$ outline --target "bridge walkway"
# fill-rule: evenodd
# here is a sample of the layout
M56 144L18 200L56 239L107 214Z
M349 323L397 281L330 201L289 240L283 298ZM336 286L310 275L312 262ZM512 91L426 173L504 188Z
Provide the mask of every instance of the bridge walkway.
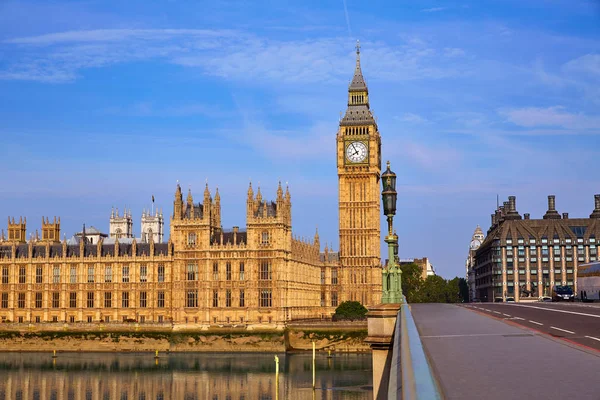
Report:
M424 347L432 365L433 371L446 399L475 399L498 400L517 399L600 400L600 353L582 348L534 331L515 326L457 305L447 304L411 304L411 310Z

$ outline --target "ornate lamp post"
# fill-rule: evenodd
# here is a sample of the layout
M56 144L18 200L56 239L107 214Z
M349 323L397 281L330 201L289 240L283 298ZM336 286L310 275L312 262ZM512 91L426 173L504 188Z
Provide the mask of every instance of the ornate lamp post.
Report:
M382 303L402 303L401 272L399 266L399 260L397 259L398 251L398 237L393 229L393 217L396 212L397 193L396 190L396 174L390 170L390 162L388 161L386 170L381 176L383 189L382 194L384 209L384 213L387 217L388 227L388 233L384 240L388 245L388 264L382 270Z

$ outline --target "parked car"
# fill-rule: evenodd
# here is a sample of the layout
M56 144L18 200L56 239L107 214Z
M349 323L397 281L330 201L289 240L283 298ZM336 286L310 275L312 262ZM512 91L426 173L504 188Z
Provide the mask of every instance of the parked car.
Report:
M479 299L474 299L473 298L472 303L481 303L481 300Z
M575 295L572 288L568 286L561 286L557 285L553 287L552 296L552 301L558 302L559 301L572 301L572 303L575 299Z
M506 297L506 302L509 303L515 303L515 298L513 297Z
M539 301L542 302L551 302L552 300L552 298L548 296L543 296L539 298Z

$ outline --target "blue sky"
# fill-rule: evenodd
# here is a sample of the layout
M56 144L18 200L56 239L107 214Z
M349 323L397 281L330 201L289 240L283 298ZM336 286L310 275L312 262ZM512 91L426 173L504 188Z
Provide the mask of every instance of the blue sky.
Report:
M600 2L582 0L441 2L437 1L304 1L289 5L276 1L243 2L153 1L1 1L0 5L0 216L28 216L28 232L40 229L41 216L61 216L63 232L70 236L85 223L107 231L111 206L132 208L136 235L142 208L150 208L152 194L169 217L177 179L200 199L205 181L221 192L223 227L245 226L245 199L249 180L260 186L264 196L274 198L278 180L289 183L293 204L293 230L299 236L312 237L318 224L322 243L338 244L337 181L335 158L335 139L340 111L345 110L347 86L354 70L354 43L360 39L363 70L383 140L383 160L390 160L398 178L399 201L396 221L402 258L428 256L443 277L462 276L470 238L477 223L486 231L498 196L517 195L517 210L540 218L546 208L547 194L556 194L558 212L569 212L571 217L587 217L593 209L593 194L600 193L597 155L600 142Z

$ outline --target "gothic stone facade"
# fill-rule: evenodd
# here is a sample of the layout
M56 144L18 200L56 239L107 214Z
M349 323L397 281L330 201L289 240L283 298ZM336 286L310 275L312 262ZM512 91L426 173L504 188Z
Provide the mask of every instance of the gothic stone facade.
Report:
M337 133L337 167L339 182L339 216L340 252L321 251L318 233L309 241L292 236L292 208L290 192L279 185L274 202L263 200L259 187L255 195L251 184L247 192L246 229L224 230L221 225L220 196L217 189L213 200L207 184L201 202L194 202L191 190L184 201L180 186L176 188L168 243L155 242L157 232L147 236L147 244L131 239L131 218L121 218L123 226L117 227L118 212L111 216L111 236L115 243L105 244L103 238L93 245L84 239L77 244L60 243L60 221L44 220L41 240L38 236L26 241L26 220L9 220L8 237L0 237L0 318L5 321L22 322L118 322L130 320L192 326L280 327L291 319L328 317L342 300L357 300L366 305L378 304L381 294L380 226L380 194L381 140L377 125L369 107L368 89L363 79L358 48L356 66L348 94L348 108Z
M482 244L476 251L474 263L476 297L484 301L505 301L508 296L518 301L531 292L531 297L551 296L553 285L568 285L577 293L578 284L577 279L578 265L598 260L598 242L600 238L600 195L595 195L595 207L589 218L570 218L568 213L559 214L555 208L555 196L551 195L548 199L548 209L542 219L531 219L529 214L519 215L516 209L516 198L512 196L492 214L492 223Z

